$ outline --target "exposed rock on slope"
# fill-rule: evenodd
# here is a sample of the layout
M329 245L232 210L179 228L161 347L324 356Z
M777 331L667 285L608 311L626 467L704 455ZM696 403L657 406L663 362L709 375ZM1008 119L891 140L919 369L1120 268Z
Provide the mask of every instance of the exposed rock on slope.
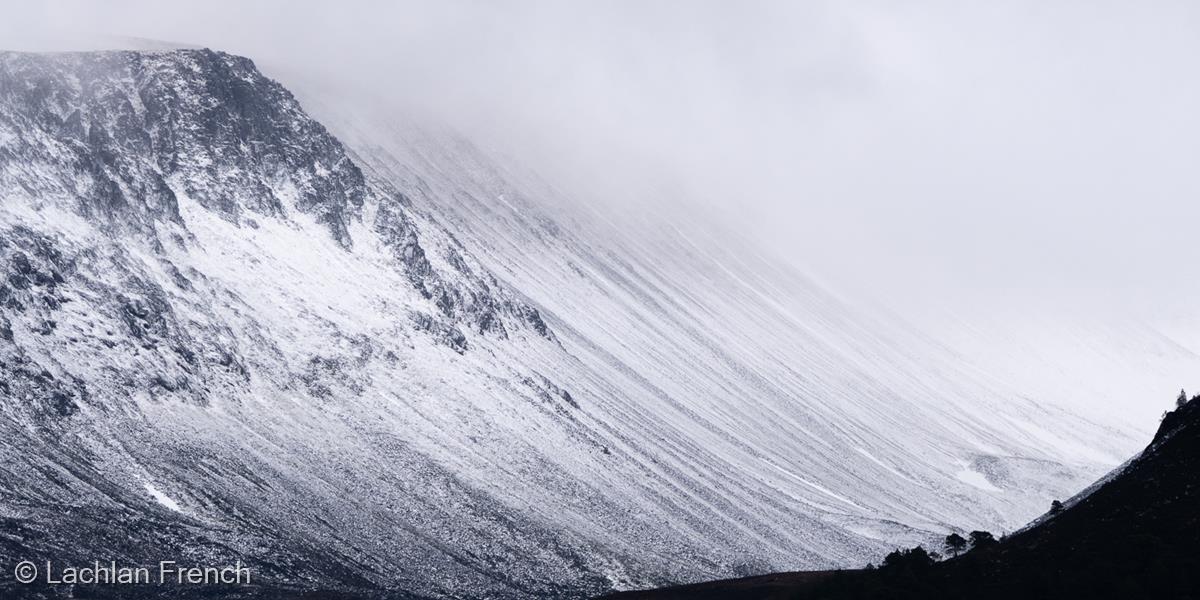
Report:
M915 332L866 317L804 280L743 256L713 254L687 240L600 229L589 235L521 200L525 181L510 180L471 147L394 130L338 120L336 139L248 60L205 50L42 55L0 52L0 551L9 559L230 562L242 558L270 585L453 597L580 596L609 589L799 566L834 566L873 558L896 543L916 542L947 526L1021 522L1049 498L1081 485L1111 452L1116 433L997 386ZM1038 449L1049 428L1075 433L1062 448Z
M248 59L204 51L155 54L123 52L62 55L50 60L30 55L5 54L0 80L8 110L3 113L5 134L3 183L10 194L19 190L40 201L53 200L113 227L131 227L150 232L162 219L180 223L179 207L171 182L199 204L234 223L251 223L251 215L279 216L294 208L325 224L338 242L349 246L348 220L361 210L367 191L363 175L321 125L306 117L289 92L261 75Z

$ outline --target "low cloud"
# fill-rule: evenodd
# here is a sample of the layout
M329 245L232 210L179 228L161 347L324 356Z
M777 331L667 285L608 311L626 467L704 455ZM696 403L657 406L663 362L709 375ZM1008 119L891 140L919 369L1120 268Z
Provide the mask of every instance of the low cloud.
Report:
M1195 3L1035 2L527 2L328 2L88 2L10 3L0 33L10 47L79 43L81 31L210 46L252 56L267 68L306 73L324 82L434 111L461 130L503 147L565 182L622 206L653 202L665 193L731 216L730 223L790 260L850 285L892 286L993 295L998 291L1152 304L1165 295L1191 291L1189 272L1200 256L1190 230L1200 219L1200 110L1200 10Z

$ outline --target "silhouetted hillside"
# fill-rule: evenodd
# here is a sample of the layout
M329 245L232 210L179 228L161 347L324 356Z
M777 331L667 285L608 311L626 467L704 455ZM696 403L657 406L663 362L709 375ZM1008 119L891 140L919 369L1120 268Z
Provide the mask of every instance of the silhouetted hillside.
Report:
M939 598L1005 599L1018 598L1200 598L1200 401L1195 398L1164 417L1160 429L1147 449L1097 486L1067 502L1062 508L1037 520L1032 526L988 547L979 547L956 558L933 564L920 556L898 554L880 569L822 573L791 573L615 595L620 599L729 598L816 600Z

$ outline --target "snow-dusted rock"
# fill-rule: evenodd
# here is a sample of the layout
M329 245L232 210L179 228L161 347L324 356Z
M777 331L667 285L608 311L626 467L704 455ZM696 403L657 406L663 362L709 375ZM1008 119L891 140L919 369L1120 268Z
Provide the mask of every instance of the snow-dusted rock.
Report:
M388 116L317 104L336 137L247 59L207 50L40 55L0 53L0 533L0 556L59 560L243 560L262 580L324 588L389 589L446 597L579 596L612 588L775 570L857 564L954 527L1013 527L1087 481L1117 454L1123 435L1030 399L956 360L952 353L903 324L868 314L775 265L673 231L662 235L552 215L522 197L554 192L499 168L461 139L395 126Z

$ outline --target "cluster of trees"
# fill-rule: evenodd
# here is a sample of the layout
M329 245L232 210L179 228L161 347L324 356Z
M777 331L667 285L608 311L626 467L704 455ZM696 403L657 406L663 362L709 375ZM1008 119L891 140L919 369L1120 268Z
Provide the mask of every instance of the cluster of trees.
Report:
M880 566L880 570L901 571L922 571L943 558L941 553L926 551L923 545L894 551L883 558L883 562ZM957 557L962 553L975 548L986 548L1000 543L991 532L980 532L969 533L965 538L957 533L947 535L942 547L950 557ZM874 569L874 565L868 565L868 569Z
M907 571L917 571L925 569L944 557L937 552L929 552L919 545L910 549L897 549L886 556L880 566L880 570ZM958 533L951 533L944 540L943 547L947 555L955 557L970 549L985 548L995 545L999 542L991 532L977 530L971 532L965 538Z
M940 580L935 566L944 556L936 552L930 552L920 545L912 548L895 550L886 556L878 568L868 564L869 574L860 580L850 580L845 577L835 578L813 597L882 598L897 598L924 597L924 590L935 589ZM985 531L973 531L965 536L952 532L944 541L946 556L957 556L969 550L984 548L1000 543L992 533Z
M944 545L944 549L951 555L956 557L960 554L968 549L968 544L971 549L989 547L996 544L997 540L991 532L977 530L970 532L969 538L964 538L957 533L951 533L945 538Z

